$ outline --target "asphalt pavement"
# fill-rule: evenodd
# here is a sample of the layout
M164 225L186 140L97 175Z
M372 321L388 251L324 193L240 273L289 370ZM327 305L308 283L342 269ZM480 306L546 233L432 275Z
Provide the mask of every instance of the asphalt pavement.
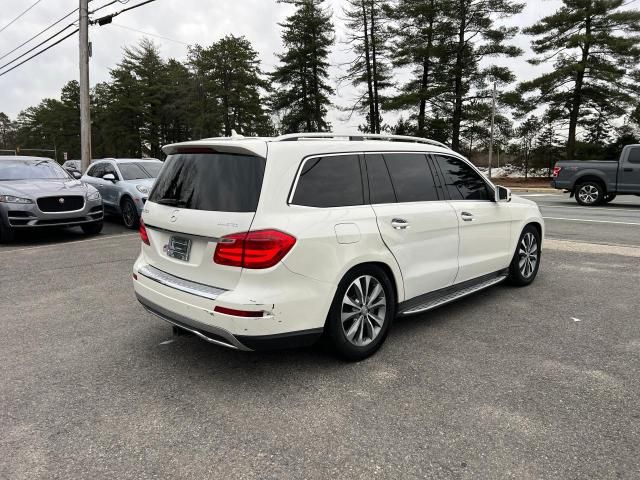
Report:
M286 478L640 479L640 296L640 202L634 197L621 197L601 210L579 207L565 195L529 196L539 204L546 219L548 239L536 283L524 289L501 285L426 314L397 321L384 347L373 357L357 364L338 361L326 347L264 353L243 353L215 347L192 336L173 337L170 327L145 312L135 301L130 282L131 266L140 246L134 233L117 224L109 224L102 235L89 238L73 231L21 236L14 244L0 247L0 381L0 479L132 478Z

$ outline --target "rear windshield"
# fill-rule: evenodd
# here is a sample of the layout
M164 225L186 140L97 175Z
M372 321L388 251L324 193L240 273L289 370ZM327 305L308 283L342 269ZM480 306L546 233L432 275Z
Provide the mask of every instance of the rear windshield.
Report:
M265 159L253 156L218 153L205 154L201 153L169 155L148 200L161 204L196 210L234 212L255 212L259 199L265 168Z
M56 163L51 160L0 160L0 181L15 180L56 179L70 179L69 174Z
M129 163L121 163L118 165L124 180L131 180L151 178L156 178L158 175L163 164L159 162L150 162L142 163L144 162L136 163L131 162Z

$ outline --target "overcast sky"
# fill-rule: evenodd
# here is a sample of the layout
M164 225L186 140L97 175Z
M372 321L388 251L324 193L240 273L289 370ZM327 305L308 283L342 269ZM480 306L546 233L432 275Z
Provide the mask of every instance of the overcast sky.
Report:
M130 29L169 38L175 41L150 36L160 46L162 56L185 60L188 44L208 45L227 34L244 35L253 43L263 62L263 70L270 71L277 61L274 53L282 50L279 24L293 9L274 0L158 0L153 3L125 13L115 18L113 23L102 27L94 26L90 28L90 39L93 45L93 56L91 60L91 84L109 79L109 70L121 59L123 46L135 45L145 34ZM67 81L78 78L78 50L77 37L73 37L0 78L0 109L14 119L20 110L36 104L45 97L59 98L61 88ZM0 33L0 57L78 6L78 0L43 0L21 18ZM527 6L522 13L508 20L509 24L525 27L558 8L560 0L537 0L526 2ZM514 42L526 51L523 57L508 62L520 80L529 79L543 70L525 63L531 56L528 37L520 36ZM0 29L36 0L0 0L2 4L0 12ZM363 121L358 118L346 119L344 113L332 110L330 116L335 131L353 131ZM326 0L333 10L338 41L344 39L344 28L341 21L343 0ZM349 61L350 53L345 45L338 43L334 48L331 60L335 66ZM347 85L338 88L334 103L346 106L354 93ZM101 10L100 15L124 8L117 3L111 7ZM109 2L111 0L92 0L90 10ZM1 60L0 66L10 60L23 49ZM70 22L75 16L53 28L53 32ZM141 0L129 0L127 6L136 4ZM335 67L332 73L338 76L340 67ZM46 38L47 33L37 40Z

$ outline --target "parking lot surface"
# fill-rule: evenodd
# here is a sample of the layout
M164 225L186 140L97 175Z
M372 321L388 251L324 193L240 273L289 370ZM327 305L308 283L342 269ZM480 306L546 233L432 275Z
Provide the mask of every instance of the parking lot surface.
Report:
M217 348L192 336L173 337L170 327L145 312L135 301L130 283L131 267L139 248L139 238L118 224L109 224L102 235L88 239L73 231L21 236L14 244L0 247L0 357L2 376L0 384L0 478L18 479L51 478L457 478L631 479L640 477L640 295L640 198L621 197L603 209L579 207L565 195L532 196L546 216L548 238L539 275L533 286L517 289L504 284L426 314L397 321L384 347L373 357L361 363L342 363L323 347L264 353L244 353Z

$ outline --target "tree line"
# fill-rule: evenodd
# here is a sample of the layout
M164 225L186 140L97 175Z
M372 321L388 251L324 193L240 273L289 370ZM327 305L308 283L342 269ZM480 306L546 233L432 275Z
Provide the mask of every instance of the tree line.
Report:
M327 115L330 108L339 108L345 116L360 114L365 121L359 128L362 132L406 134L434 138L471 157L481 159L488 146L493 87L497 86L495 148L514 162L530 167L548 166L550 159L612 157L626 143L640 142L640 11L626 8L624 0L564 0L559 9L523 29L507 26L506 20L522 11L525 5L511 0L345 0L341 15L346 27L345 38L336 39L332 13L324 0L278 0L295 8L281 25L283 50L278 56L278 65L270 72L263 71L256 51L246 38L229 35L205 47L198 45L190 47L186 61L162 58L156 45L145 38L135 47L125 48L122 60L110 72L110 80L95 85L91 93L93 157L136 157L145 156L160 157L163 144L206 137L231 135L232 130L247 136L332 130ZM59 99L45 99L21 112L13 121L0 112L0 148L55 148L77 158L79 154L79 87L74 80L64 85ZM528 37L534 56L525 60L543 72L530 81L518 82L507 60L525 55L513 42L518 34ZM331 78L331 49L346 46L353 56L349 64L340 66L341 76ZM331 99L338 84L351 83L356 94L349 104L333 105Z

